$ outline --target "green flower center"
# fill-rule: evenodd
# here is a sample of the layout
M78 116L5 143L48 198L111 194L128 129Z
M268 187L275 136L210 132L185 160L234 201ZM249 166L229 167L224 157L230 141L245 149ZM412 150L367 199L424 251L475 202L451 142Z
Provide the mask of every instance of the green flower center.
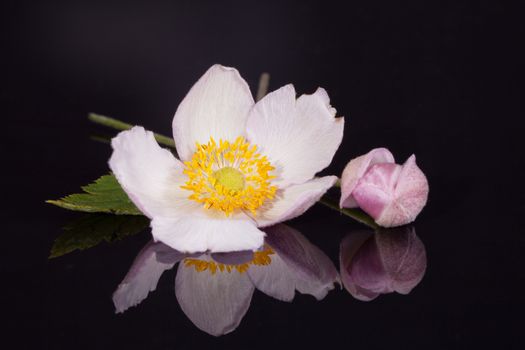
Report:
M245 178L243 174L238 170L234 168L230 167L224 167L214 172L213 175L217 182L216 184L219 184L226 189L232 191L242 191L245 186Z

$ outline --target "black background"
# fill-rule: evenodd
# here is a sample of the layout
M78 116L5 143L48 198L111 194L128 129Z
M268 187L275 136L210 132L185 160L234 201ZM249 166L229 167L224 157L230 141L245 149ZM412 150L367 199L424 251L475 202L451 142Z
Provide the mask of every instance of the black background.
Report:
M3 317L2 342L7 348L92 349L120 348L141 349L332 347L379 349L463 349L481 345L503 349L523 347L524 236L520 223L525 213L523 182L523 114L518 69L524 27L516 11L495 2L357 1L341 3L325 1L220 1L124 2L67 1L39 2L3 1L1 14L1 142L3 223L1 260ZM169 135L175 109L193 83L215 62L236 67L255 91L260 72L271 72L270 91L291 82L299 93L312 93L318 85L326 88L339 115L346 116L344 141L331 166L323 173L340 174L346 162L372 148L386 145L401 162L414 152L430 182L429 203L416 222L416 231L428 250L428 270L421 284L408 296L390 294L368 303L355 300L346 291L333 291L321 302L300 294L292 304L279 302L257 292L245 318L236 332L217 339L197 330L179 309L173 290L174 270L164 275L155 293L137 307L115 316L110 296L127 271L135 255L150 237L148 231L120 242L48 261L49 249L65 223L78 215L44 204L44 200L71 193L108 171L109 146L89 139L90 134L112 132L87 122L88 111L109 115ZM340 238L359 225L323 207L313 207L305 216L290 223L326 252L336 263Z

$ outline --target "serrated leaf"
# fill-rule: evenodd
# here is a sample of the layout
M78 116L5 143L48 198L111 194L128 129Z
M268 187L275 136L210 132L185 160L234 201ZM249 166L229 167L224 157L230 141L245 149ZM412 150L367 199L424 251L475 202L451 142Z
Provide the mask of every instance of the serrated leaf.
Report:
M72 222L64 227L64 231L55 241L51 249L50 258L58 257L77 250L84 250L95 246L103 242L111 243L135 234L148 227L149 221L146 217L133 215L121 215L95 214L88 214Z
M94 212L115 214L122 215L143 215L131 201L118 182L113 174L109 174L101 177L91 184L81 187L85 193L72 194L57 200L48 200L47 203L53 204L66 209L78 211L96 213Z

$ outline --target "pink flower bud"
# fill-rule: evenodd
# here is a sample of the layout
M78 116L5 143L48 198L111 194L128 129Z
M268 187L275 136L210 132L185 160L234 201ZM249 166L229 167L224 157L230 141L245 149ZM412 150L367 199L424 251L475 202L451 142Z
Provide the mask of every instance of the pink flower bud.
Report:
M426 204L429 190L427 179L423 173L416 164L415 155L410 156L403 165L396 164L390 151L385 148L377 148L364 155L351 160L344 169L341 180L341 192L340 207L352 208L359 207L368 214L381 226L388 227L400 226L414 221L417 216Z

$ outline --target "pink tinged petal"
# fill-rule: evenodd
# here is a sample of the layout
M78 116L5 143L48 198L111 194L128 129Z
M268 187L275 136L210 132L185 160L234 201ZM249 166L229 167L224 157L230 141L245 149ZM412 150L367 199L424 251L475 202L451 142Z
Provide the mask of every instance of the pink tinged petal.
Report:
M249 250L255 250L262 246L265 234L257 228L253 222L249 218L243 219L219 219L196 215L189 215L176 218L155 217L151 223L153 237L156 241L160 241L169 246L179 251L187 253L191 253L208 251L213 253Z
M362 209L376 220L377 220L384 211L384 209L392 203L395 197L395 187L402 167L393 163L382 163L371 166L364 175L360 178L352 193L352 195L359 206Z
M301 215L321 198L337 181L337 177L333 176L324 176L326 177L316 178L302 184L290 186L279 192L274 200L268 208L262 210L260 214L255 219L259 227L265 227L294 218Z
M296 284L296 279L293 271L289 269L287 265L278 254L270 254L271 262L269 265L252 265L247 272L251 280L257 289L269 296L279 300L289 302L293 300L295 294Z
M390 230L375 234L367 233L358 233L347 236L341 244L340 260L341 266L341 277L346 290L357 299L364 301L372 300L381 294L396 292L407 295L422 279L426 268L426 254L423 244L416 235L413 228L403 228L394 231Z
M255 104L248 85L236 69L218 65L214 65L197 81L180 104L173 119L173 134L178 154L182 160L189 160L195 150L195 143L207 143L212 136L216 141L220 139L232 141L245 134L246 119L249 111Z
M276 168L275 172L278 177L274 182L280 187L285 187L291 184L299 184L309 180L317 173L329 165L342 140L344 124L344 118L334 118L336 111L329 105L329 98L325 90L320 88L313 95L303 95L296 100L296 95L293 85L287 85L265 96L257 103L250 113L247 123L247 134L250 142L256 144Z
M414 221L426 204L428 196L429 190L428 182L424 174L416 164L415 156L411 155L402 167L396 186L393 200L376 219L376 222L383 227L392 227L407 224Z
M124 279L119 285L113 296L113 300L117 313L123 312L129 308L138 304L146 298L150 292L155 290L159 279L163 272L173 267L175 263L182 259L184 255L171 249L170 250L175 253L171 255L170 261L160 262L157 258L157 252L166 250L166 246L160 243L149 242L141 251L136 258Z
M356 278L353 266L354 258L359 251L363 244L373 236L373 232L369 231L358 231L346 236L341 242L339 259L340 263L340 273L342 282L345 289L355 298L362 301L369 301L374 299L380 294L369 290L360 286L360 281Z
M284 225L277 225L266 229L267 237L266 241L286 264L291 273L295 279L295 287L300 293L312 295L319 300L323 299L329 291L334 288L334 283L339 281L339 276L335 267L331 260L317 247L311 243L301 234L296 230Z
M113 153L109 161L109 165L118 181L135 205L149 218L159 215L168 217L177 213L183 213L196 206L196 202L187 200L187 192L179 187L184 183L183 164L173 156L171 152L160 147L154 138L153 133L141 127L135 127L129 130L119 133L112 141Z
M180 263L178 270L175 285L176 296L181 308L188 318L201 330L212 335L217 336L229 333L237 328L249 307L254 289L254 287L246 273L219 271L212 275L209 271L197 272L194 267Z
M393 156L389 150L385 148L376 148L365 154L350 161L344 169L341 179L341 192L340 207L350 208L358 206L353 197L352 194L359 180L366 172L369 168L375 164L384 163L394 163L395 161Z
M401 294L408 294L414 287L420 283L426 271L427 261L426 253L424 245L417 235L413 227L406 228L402 228L386 230L376 235L376 242L385 270L390 279L390 288L395 291Z
M395 290L391 287L392 281L388 274L381 258L382 258L375 240L373 236L362 245L354 257L350 273L357 286L369 292L376 294L385 294L393 292Z

